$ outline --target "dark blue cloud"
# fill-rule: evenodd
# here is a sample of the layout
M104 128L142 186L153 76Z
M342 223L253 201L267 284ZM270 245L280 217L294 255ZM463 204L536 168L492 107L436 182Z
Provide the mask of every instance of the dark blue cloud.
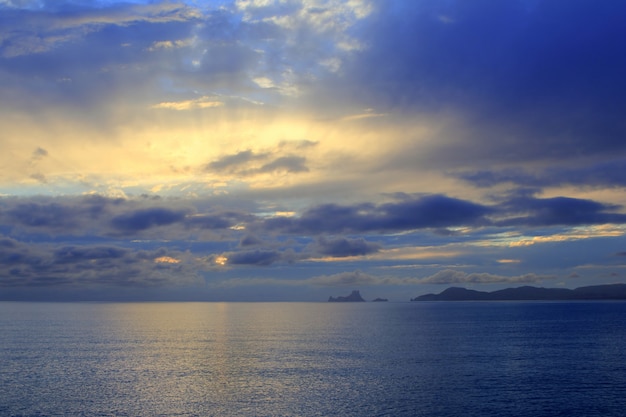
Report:
M522 189L497 197L492 204L482 204L437 194L417 196L399 193L395 197L395 201L381 204L365 203L350 205L326 204L310 207L295 217L276 216L268 218L258 214L258 208L248 212L222 209L211 206L203 207L206 202L198 201L196 206L189 201L187 208L178 202L159 199L111 199L98 196L58 198L0 198L0 229L8 236L31 236L37 239L81 239L95 242L99 239L127 237L154 237L170 240L188 239L196 242L203 233L220 232L220 240L227 239L241 247L265 245L259 237L267 233L275 237L279 234L299 235L307 239L317 236L351 234L372 234L426 230L451 237L449 229L459 227L564 225L624 223L626 215L620 213L622 207L596 201L564 197L545 199L535 197L538 187ZM347 256L371 253L380 247L357 236L349 238L320 238L316 244L318 254ZM305 247L310 241L287 243L294 247Z
M198 232L205 230L226 230L238 224L253 223L258 219L254 214L234 210L216 209L212 207L202 207L203 212L190 206L185 207L174 201L167 201L156 196L142 196L131 199L108 198L96 195L82 197L57 197L53 198L41 197L10 197L0 198L0 230L11 233L33 234L55 236L68 236L73 235L96 238L108 236L127 236L144 233L156 227L179 224L174 234L164 238L180 237L176 233L196 236Z
M513 183L519 185L530 186L534 187L546 185L547 181L543 182L535 175L528 173L521 169L516 169L511 168L497 171L487 170L482 170L471 172L465 172L453 175L471 183L479 187L492 187L498 184L505 183Z
M302 233L315 235L325 233L335 234L339 233L376 232L437 228L474 225L475 226L488 224L487 215L492 211L489 207L474 203L441 195L430 195L416 198L409 198L403 201L378 205L364 204L349 206L342 206L334 204L328 204L314 207L307 210L298 218L279 217L266 220L265 225L268 230L276 230L298 234Z
M408 199L402 202L385 204L380 206L380 210L384 217L384 228L402 230L428 228L441 228L465 225L480 225L488 223L484 217L490 213L491 209L485 206L468 201L452 198L442 195L432 195L414 199Z
M496 223L501 226L542 226L565 225L571 226L595 224L626 223L626 214L617 213L613 212L621 207L610 204L605 204L590 200L564 197L545 198L543 199L531 197L520 197L509 200L501 206L510 218Z
M111 225L118 231L125 234L130 234L145 230L153 227L169 225L184 220L187 212L180 210L175 210L159 207L141 209L116 216L111 220Z
M360 212L367 210L369 213L374 208L370 205L344 206L333 204L326 204L307 209L299 218L285 217L277 217L268 219L263 223L268 230L280 231L289 233L304 234L338 233L354 231L362 231L368 229L368 220L374 221L370 215L360 214Z
M277 217L265 220L264 226L267 230L288 233L314 236L319 234L356 233L379 233L393 231L411 231L421 229L428 229L439 232L451 227L467 226L471 227L494 226L500 227L519 226L526 226L530 227L560 225L571 226L590 224L626 223L626 215L619 212L621 206L591 200L563 197L547 198L543 199L534 197L534 190L529 190L525 193L520 191L517 196L509 197L497 204L489 206L440 195L431 195L378 205L364 204L349 206L342 206L330 204L313 207L307 210L298 218Z
M240 240L239 245L241 247L258 246L263 244L262 240L256 236L252 235L246 235Z
M207 215L194 216L188 217L185 221L186 226L189 228L212 229L225 229L231 227L237 223L237 217L241 217L241 215L234 215L236 216L225 214L226 215L214 214L205 214Z
M75 246L67 246L54 250L53 255L55 263L74 263L87 261L116 260L125 256L128 252L128 250L117 247L105 246L83 246L79 247Z
M12 248L16 246L16 242L14 239L8 238L1 238L0 241L0 247L3 248Z
M378 243L366 241L364 238L344 238L346 237L328 238L322 237L316 240L313 250L322 255L334 257L340 257L361 256L378 252L382 246Z
M44 263L43 259L36 255L32 254L28 247L22 243L13 239L5 238L0 241L0 264L8 271L8 275L13 276L19 275L21 270L20 265L28 265L32 267Z
M237 211L233 210L227 210L220 208L207 208L206 211L201 211L185 217L184 222L186 229L190 231L206 229L218 230L219 229L228 229L240 224L254 223L257 218L254 214L245 212L241 210Z
M10 219L21 225L29 227L40 228L64 230L70 230L77 226L76 210L74 207L53 203L44 204L32 203L22 203L13 208L8 210L5 214Z
M31 242L27 243L11 239L1 239L0 244L0 287L24 288L39 287L66 287L83 288L108 286L109 287L133 287L140 288L160 286L173 286L198 281L198 267L184 261L185 254L175 250L163 248L146 250L110 245L75 245L58 247L54 244Z
M282 252L274 250L255 250L251 251L247 251L235 252L228 255L228 265L248 265L267 266L280 261L284 256Z
M37 197L27 198L5 198L0 200L0 208L5 209L0 212L0 222L12 228L19 228L29 230L38 230L44 233L55 233L64 232L70 234L78 231L86 223L95 221L107 211L108 207L119 205L122 201L118 199L109 199L98 196L88 196L73 198L41 198Z
M575 168L567 167L552 167L532 173L520 168L511 168L499 170L481 170L451 174L480 187L492 187L499 184L510 183L519 186L544 188L549 186L570 185L597 187L621 187L626 186L626 160L620 159L594 163L592 162L585 166Z

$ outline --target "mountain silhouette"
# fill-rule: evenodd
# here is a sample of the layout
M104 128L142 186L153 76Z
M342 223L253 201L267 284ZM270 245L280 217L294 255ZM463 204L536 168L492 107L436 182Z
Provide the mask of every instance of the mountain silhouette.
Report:
M456 287L451 287L438 294L427 294L411 299L411 301L462 301L499 300L503 301L510 300L621 300L626 299L626 284L609 284L601 285L580 287L575 289L549 288L526 286L514 288L510 288L489 292L480 291Z

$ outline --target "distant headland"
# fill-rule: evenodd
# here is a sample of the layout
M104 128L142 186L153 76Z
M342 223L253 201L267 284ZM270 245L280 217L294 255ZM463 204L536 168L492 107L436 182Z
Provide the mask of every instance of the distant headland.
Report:
M472 301L491 300L498 301L521 300L626 300L626 284L609 284L601 285L580 287L575 289L553 288L548 288L528 286L498 290L491 292L487 292L455 287L451 287L438 294L427 294L411 299L411 301Z

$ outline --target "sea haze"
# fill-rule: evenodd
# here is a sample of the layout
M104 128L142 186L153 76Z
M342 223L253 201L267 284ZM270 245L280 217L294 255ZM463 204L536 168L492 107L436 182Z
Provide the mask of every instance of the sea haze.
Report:
M598 301L522 302L480 302L444 303L0 303L0 415L7 416L389 416L535 416L542 415L621 416L626 406L626 302Z

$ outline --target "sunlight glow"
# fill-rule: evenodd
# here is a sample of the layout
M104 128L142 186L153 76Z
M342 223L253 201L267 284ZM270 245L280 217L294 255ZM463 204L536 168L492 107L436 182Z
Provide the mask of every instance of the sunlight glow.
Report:
M181 262L179 259L177 259L167 256L164 256L156 258L154 260L155 263L160 263L177 264Z

